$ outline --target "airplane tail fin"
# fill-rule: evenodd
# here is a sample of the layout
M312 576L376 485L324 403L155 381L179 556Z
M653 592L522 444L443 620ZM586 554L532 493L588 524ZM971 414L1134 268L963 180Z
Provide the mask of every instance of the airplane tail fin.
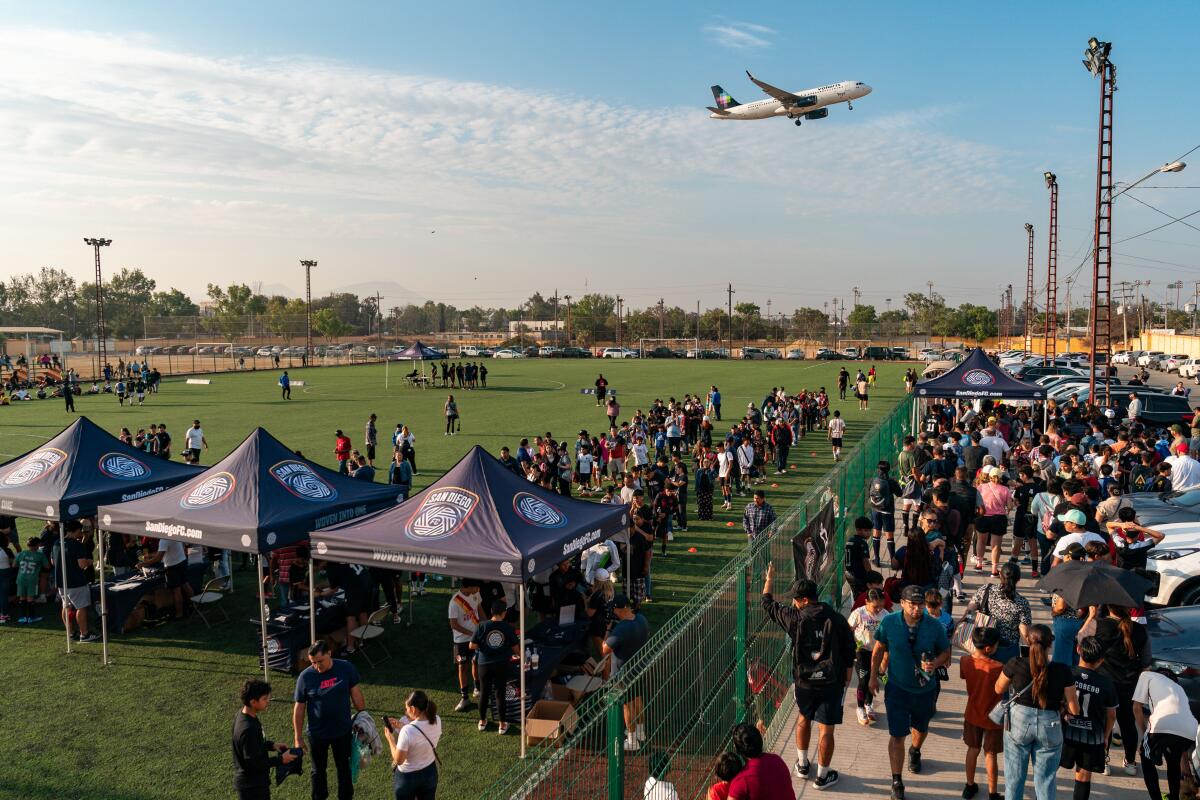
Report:
M730 109L740 105L729 93L723 90L721 86L714 84L711 88L717 107L723 111L727 111Z

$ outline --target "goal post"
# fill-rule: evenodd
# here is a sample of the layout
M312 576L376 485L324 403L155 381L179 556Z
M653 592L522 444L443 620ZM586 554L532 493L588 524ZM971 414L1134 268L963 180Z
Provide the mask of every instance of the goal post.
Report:
M639 340L639 354L642 358L646 358L660 348L665 348L672 351L678 357L695 357L696 352L706 348L709 343L705 340L694 337L686 338L644 338Z

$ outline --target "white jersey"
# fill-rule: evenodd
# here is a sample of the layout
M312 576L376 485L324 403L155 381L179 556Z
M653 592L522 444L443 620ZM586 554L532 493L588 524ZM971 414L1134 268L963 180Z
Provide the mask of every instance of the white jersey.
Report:
M841 417L835 417L829 420L828 427L829 435L831 439L841 439L844 435L846 423Z

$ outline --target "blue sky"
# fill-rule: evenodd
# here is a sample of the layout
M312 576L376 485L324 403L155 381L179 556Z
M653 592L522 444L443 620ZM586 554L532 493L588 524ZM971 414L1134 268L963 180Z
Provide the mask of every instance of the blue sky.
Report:
M855 284L879 307L932 280L951 302L996 302L1005 283L1024 291L1025 221L1036 225L1038 276L1045 271L1046 167L1058 172L1062 189L1060 271L1067 272L1084 257L1090 238L1098 87L1078 61L1089 35L1112 40L1118 69L1116 173L1129 181L1200 143L1191 37L1200 19L1197 4L817 4L552 3L400 4L67 2L48 8L5 2L0 45L0 222L10 273L54 264L85 278L90 267L82 235L113 237L109 265L138 267L199 297L206 282L242 280L299 291L298 258L319 258L315 291L381 285L390 304L428 297L462 305L512 304L533 292L619 291L635 304L718 305L724 284L776 311L849 297ZM743 74L745 69L792 90L850 78L868 82L874 94L798 129L782 121L723 123L706 119L710 84L719 83L742 103L762 96ZM1173 279L1200 280L1200 233L1178 224L1118 247L1116 279L1151 280L1151 294ZM1200 190L1158 189L1130 193L1177 217L1200 208ZM1169 220L1123 197L1115 214L1117 239ZM1149 181L1148 185L1200 186L1200 157L1190 171Z

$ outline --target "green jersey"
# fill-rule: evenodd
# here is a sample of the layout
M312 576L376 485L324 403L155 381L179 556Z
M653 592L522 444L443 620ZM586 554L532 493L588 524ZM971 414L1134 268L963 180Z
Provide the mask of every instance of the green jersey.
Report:
M34 577L40 575L43 569L49 568L49 563L44 554L39 550L26 550L16 554L17 575L20 577Z

